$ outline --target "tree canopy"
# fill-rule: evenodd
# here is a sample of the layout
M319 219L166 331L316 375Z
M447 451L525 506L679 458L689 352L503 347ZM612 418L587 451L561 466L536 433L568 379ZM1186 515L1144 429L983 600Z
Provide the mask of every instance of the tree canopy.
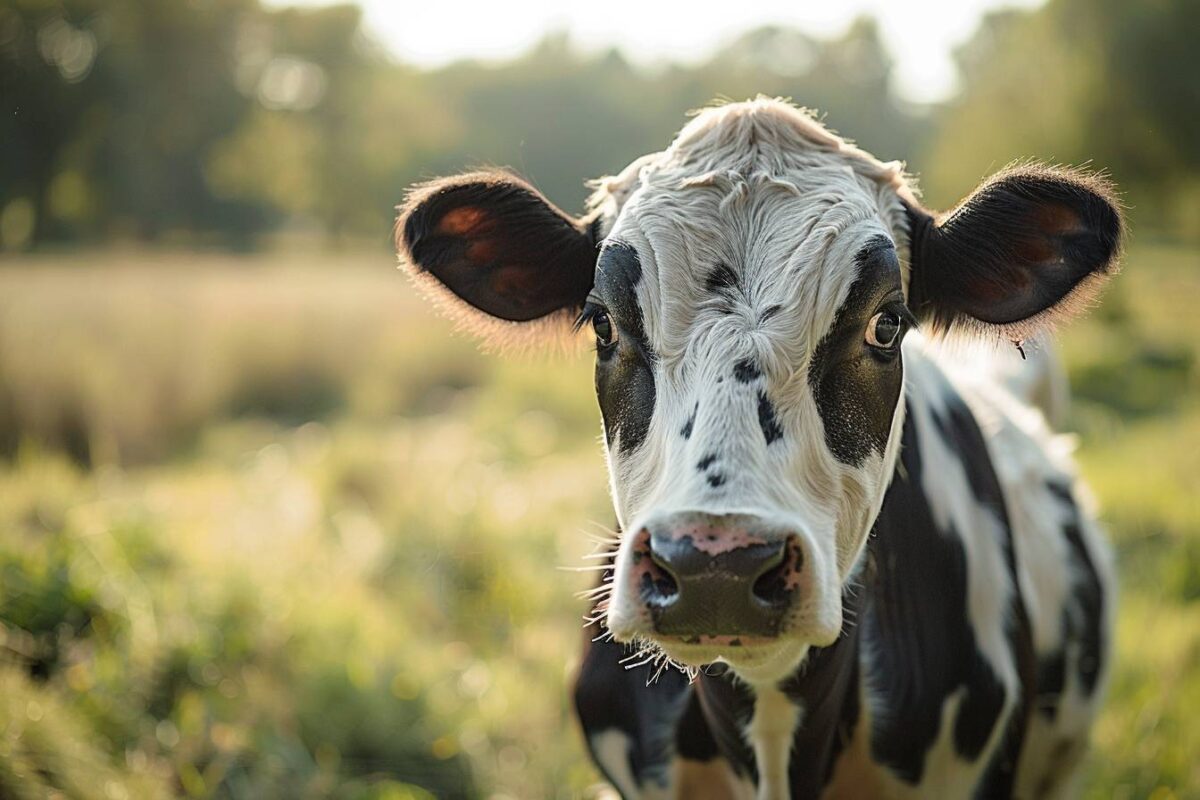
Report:
M364 33L357 6L267 9L256 0L7 0L0 11L0 245L9 250L54 243L121 239L251 247L261 234L285 227L316 231L336 241L351 237L386 238L394 204L414 180L481 164L511 165L566 208L581 208L586 179L617 170L634 157L664 146L689 110L719 97L782 95L821 112L824 121L885 159L907 158L935 203L951 203L989 170L1026 156L1105 167L1126 191L1138 223L1187 236L1200 236L1200 88L1187 68L1200 2L1124 4L1115 1L1054 0L1040 10L991 15L958 55L963 92L944 108L914 109L895 99L890 87L892 64L873 20L862 18L836 39L818 39L787 28L767 27L745 32L698 65L635 66L618 51L581 54L562 33L550 33L526 55L504 63L461 62L432 71L397 63Z

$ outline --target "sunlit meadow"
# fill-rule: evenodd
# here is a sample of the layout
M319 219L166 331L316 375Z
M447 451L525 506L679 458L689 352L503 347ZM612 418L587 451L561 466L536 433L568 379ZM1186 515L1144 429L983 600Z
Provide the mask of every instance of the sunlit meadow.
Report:
M0 790L4 797L465 798L596 797L601 791L570 712L567 685L583 641L581 591L593 578L577 568L611 520L586 346L574 354L488 355L426 309L385 254L229 256L83 252L12 259L0 272L0 445L12 455L0 464ZM1080 456L1114 538L1123 579L1115 673L1088 774L1087 798L1195 797L1200 783L1200 473L1200 327L1191 304L1200 293L1197 253L1145 244L1133 248L1106 304L1063 337L1075 389L1073 426L1081 434Z

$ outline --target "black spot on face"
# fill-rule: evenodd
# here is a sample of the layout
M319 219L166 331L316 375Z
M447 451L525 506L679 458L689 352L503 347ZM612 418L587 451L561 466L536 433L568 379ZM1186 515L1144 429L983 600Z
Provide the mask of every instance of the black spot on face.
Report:
M713 473L706 476L708 484L713 488L718 488L725 483L725 476L720 473Z
M758 412L759 424L768 445L782 438L783 432L777 420L774 406L766 392L760 390L758 397Z
M898 351L890 358L865 344L863 335L869 321L879 307L891 298L900 301L900 271L895 249L885 237L875 237L862 248L856 258L858 273L830 329L817 345L809 369L808 378L824 428L826 445L841 463L859 466L872 451L883 453L889 438L902 384L901 360Z
M701 459L696 465L698 471L706 471L717 459L716 454L708 454Z
M681 435L685 440L690 438L693 432L696 415L698 412L698 402L694 407L692 411L681 430Z
M730 266L724 263L720 263L710 272L706 278L706 289L711 292L718 292L731 289L736 289L739 285L737 275Z
M749 383L761 377L762 373L757 364L751 359L740 359L734 366L733 373L736 379L741 383Z

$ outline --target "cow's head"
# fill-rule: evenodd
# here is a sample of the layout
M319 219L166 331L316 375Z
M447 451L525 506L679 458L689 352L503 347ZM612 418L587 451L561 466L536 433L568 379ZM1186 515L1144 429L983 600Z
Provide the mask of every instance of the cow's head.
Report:
M1029 166L1011 169L987 181L950 213L934 216L919 206L898 164L884 164L845 142L787 103L763 99L707 109L686 126L667 150L638 159L619 175L601 182L588 216L577 220L554 207L529 185L506 173L476 173L435 181L415 190L401 210L396 236L401 256L417 279L463 301L469 314L518 327L577 324L595 333L595 386L603 419L614 504L622 533L606 624L619 640L650 639L678 661L695 665L723 658L747 675L780 673L793 667L809 646L833 643L843 626L842 599L894 471L904 411L902 341L910 328L962 329L1018 338L1089 299L1113 267L1121 233L1120 215L1104 182L1069 170Z

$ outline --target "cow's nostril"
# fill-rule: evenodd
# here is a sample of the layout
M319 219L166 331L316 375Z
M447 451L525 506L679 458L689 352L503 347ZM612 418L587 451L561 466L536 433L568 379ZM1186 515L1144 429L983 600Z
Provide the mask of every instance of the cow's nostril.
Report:
M766 572L756 580L752 588L752 592L755 598L765 603L772 605L783 603L787 598L788 594L787 583L787 575L790 567L784 562Z
M676 578L657 552L653 549L649 532L643 529L634 540L633 557L636 567L641 573L639 582L641 595L644 602L660 605L674 600L680 591Z
M783 557L778 564L765 572L756 579L751 590L756 599L769 605L784 605L788 603L792 593L798 584L800 570L803 564L803 557L798 543L794 536L789 538L785 546Z
M649 562L647 566L647 576L651 581L651 586L660 599L667 599L677 594L679 590L678 583L667 567L661 561L657 553L651 552Z

